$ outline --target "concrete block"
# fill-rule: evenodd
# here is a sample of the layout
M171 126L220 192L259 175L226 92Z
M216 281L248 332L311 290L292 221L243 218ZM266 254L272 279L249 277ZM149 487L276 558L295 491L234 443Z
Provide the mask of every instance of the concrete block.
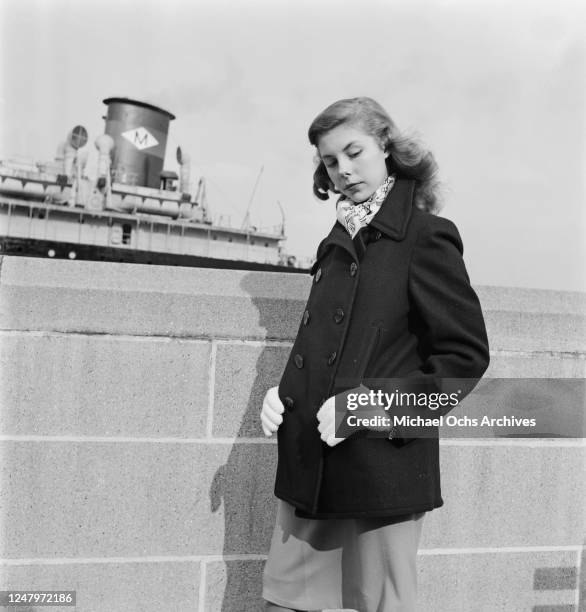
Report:
M586 294L581 292L564 291L528 288L475 285L474 288L478 296L484 311L496 311L501 310L523 312L570 314L586 314Z
M2 412L2 433L8 435L62 435L164 437L205 437L208 403L210 343L203 341L186 341L163 339L139 339L112 337L66 335L0 334L0 408Z
M483 445L441 446L442 495L445 505L427 514L424 521L421 549L526 546L554 546L575 545L582 541L586 528L586 517L582 509L582 500L586 498L586 486L583 476L586 463L586 447L531 446L511 444L507 445Z
M206 612L258 612L264 608L264 602L262 595L262 573L264 566L264 561L246 561L207 562L206 578Z
M485 374L485 378L586 378L586 360L579 354L574 357L568 356L550 355L545 353L535 352L533 353L522 353L492 354L489 367Z
M4 441L1 446L0 483L3 526L0 556L8 558L33 558L264 553L268 548L274 523L275 505L273 494L276 453L275 444L213 445L209 444L21 442Z
M536 575L545 572L576 571L576 552L527 552L515 553L501 552L478 554L434 555L420 555L418 559L418 579L419 585L418 606L420 610L439 612L506 612L526 610L563 610L559 606L573 606L567 610L573 610L576 599L575 587L563 591L559 586L568 586L566 582L549 581L547 590L535 584Z
M55 564L39 565L3 566L0 586L1 590L76 590L77 607L26 607L10 608L24 612L41 611L62 612L158 612L170 610L196 612L198 608L199 587L200 581L199 562L181 562L137 563L131 562L119 563L114 561L103 563Z
M279 299L237 297L222 295L189 296L162 292L157 294L123 291L101 291L89 289L82 292L66 288L4 287L0 293L0 329L23 330L42 330L67 333L118 334L188 338L292 338L298 326L289 323L294 320L299 321L305 303Z
M217 347L215 375L215 384L213 426L213 435L220 437L248 436L257 437L263 436L259 418L263 398L269 388L278 385L292 346L264 346L245 344L228 344L220 343Z
M560 351L577 353L584 352L586 341L586 318L583 314L561 313L520 312L500 310L498 311L485 311L485 321L491 350L530 351Z
M69 262L27 258L4 258L0 280L0 329L185 337L258 338L292 338L296 332L306 299L298 296L309 291L311 278L307 275L281 273L147 266L101 262Z
M309 291L312 279L305 271L297 274L273 272L149 265L112 262L50 260L52 259L4 256L2 260L1 279L3 285L84 289L91 288L108 291L123 289L133 292L157 293L161 292L194 295L215 295L222 294L246 297L252 295L279 296L285 299L298 299L303 290Z
M586 295L582 293L561 291L490 286L476 286L475 289L479 297L486 320L491 350L532 351L556 351L583 352L586 348Z

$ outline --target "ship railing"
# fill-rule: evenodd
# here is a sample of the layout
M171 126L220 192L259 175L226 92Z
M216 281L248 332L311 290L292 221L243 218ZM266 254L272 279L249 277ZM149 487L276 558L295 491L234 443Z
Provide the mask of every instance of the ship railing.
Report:
M0 178L3 180L8 178L20 180L24 184L28 182L40 183L44 185L57 183L57 173L42 171L37 167L31 168L30 166L25 168L10 164L0 162Z

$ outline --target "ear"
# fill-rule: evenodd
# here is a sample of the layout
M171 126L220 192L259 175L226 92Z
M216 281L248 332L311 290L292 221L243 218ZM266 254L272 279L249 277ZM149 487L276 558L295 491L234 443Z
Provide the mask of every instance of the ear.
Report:
M391 144L392 143L390 130L387 126L383 133L380 137L380 145L385 154L385 158L388 158L390 156Z
M390 154L389 145L389 141L385 142L385 139L381 138L378 141L379 146L384 153L384 158L388 158Z

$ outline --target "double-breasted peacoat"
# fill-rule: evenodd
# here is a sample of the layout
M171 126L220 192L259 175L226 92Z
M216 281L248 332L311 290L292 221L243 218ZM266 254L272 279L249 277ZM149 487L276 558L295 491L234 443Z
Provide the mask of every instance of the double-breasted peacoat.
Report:
M279 396L286 409L278 433L278 462L274 494L295 506L299 515L318 518L342 518L398 515L430 510L443 504L440 487L438 437L405 438L400 431L391 439L354 434L332 448L321 441L316 414L326 398L348 389L350 385L370 379L407 378L428 389L441 387L441 379L468 379L468 393L486 370L489 362L489 348L481 306L471 284L462 258L463 246L456 226L448 220L413 207L414 180L398 179L367 229L370 239L365 250L357 251L357 244L338 221L318 246L316 260L311 270L313 281L299 329L279 385Z

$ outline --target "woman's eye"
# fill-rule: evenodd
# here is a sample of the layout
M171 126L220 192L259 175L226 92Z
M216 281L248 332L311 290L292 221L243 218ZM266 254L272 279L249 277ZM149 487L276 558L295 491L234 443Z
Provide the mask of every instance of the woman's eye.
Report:
M325 166L329 168L335 166L337 162L335 161L337 160L327 160L329 161L324 161Z
M352 158L354 158L361 154L362 150L357 150L349 153L349 157Z

